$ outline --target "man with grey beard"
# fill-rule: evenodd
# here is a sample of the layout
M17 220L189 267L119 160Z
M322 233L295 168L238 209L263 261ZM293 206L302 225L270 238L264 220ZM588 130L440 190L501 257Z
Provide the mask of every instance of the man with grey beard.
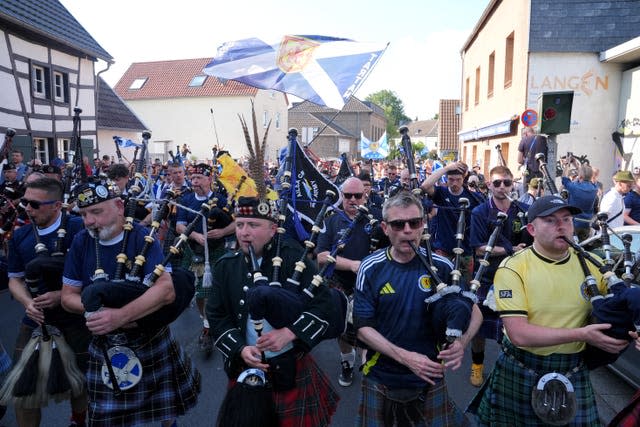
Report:
M173 302L176 297L170 266L159 272L159 277L146 291L121 307L103 307L90 313L85 308L86 300L82 298L85 288L109 282L105 293L119 292L117 288L127 286L118 282L116 262L126 240L124 271L122 279L144 281L163 260L161 247L155 240L145 255L145 261L137 276L133 277L132 262L145 245L146 228L134 223L131 229L125 231L124 204L112 188L101 182L83 183L74 193L86 230L78 234L74 240L65 263L61 304L71 313L85 314L87 327L95 335L89 347L89 366L87 372L89 400L89 424L94 426L133 425L160 422L166 427L175 425L175 420L196 404L199 387L199 374L185 358L179 345L173 338L168 326L159 324L142 328L138 320ZM122 393L114 394L113 374L105 377L102 370L110 368L104 361L104 350L112 361L127 359L126 365L112 368L118 372L117 381Z

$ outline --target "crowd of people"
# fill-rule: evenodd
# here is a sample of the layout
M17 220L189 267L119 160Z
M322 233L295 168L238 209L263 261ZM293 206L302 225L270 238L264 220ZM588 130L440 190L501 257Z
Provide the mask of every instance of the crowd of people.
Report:
M626 340L607 335L609 325L589 323L590 305L581 258L567 240L583 240L596 232L591 226L598 212L606 212L610 227L640 223L640 171L618 171L605 194L596 169L572 156L562 158L561 190L555 195L534 158L546 148L543 138L526 131L520 149L521 177L502 164L487 170L460 162L419 161L414 173L398 161L352 162L343 177L339 163L323 162L317 166L327 179L340 185L335 204L303 240L285 228L287 210L266 195L268 188L278 188L276 166L264 163L257 177L254 165L239 163L253 174L257 195L236 197L219 182L217 162L155 161L141 174L140 168L104 156L82 166L88 178L70 191L66 164L25 164L21 152L14 151L0 178L2 225L11 295L25 308L11 358L0 348L0 368L6 376L12 366L23 369L45 329L62 336L70 348L68 361L86 375L81 393L70 393L70 426L125 426L156 422L175 427L178 418L196 405L201 385L229 392L218 426L236 425L228 419L264 416L247 425L328 426L341 397L310 351L329 335L336 341L336 374L340 387L351 387L355 376L363 376L355 426L469 425L467 417L448 395L446 372L461 368L466 348L470 350L469 384L479 390L468 409L479 425L544 425L560 421L570 425L599 425L594 393L583 357L587 345L618 354L633 340L640 351L638 333L630 331ZM171 320L148 322L149 316L180 303L179 277L187 277L194 284L193 297L202 322L198 345L206 355L217 349L223 356L229 384L206 384L168 328ZM427 299L440 294L439 282L460 287L459 297L468 303L466 325L455 338L443 343ZM89 290L107 283L148 283L151 276L154 285L118 306L90 307ZM42 401L16 398L10 373L0 394L3 403L15 406L18 425L40 426ZM248 412L232 401L251 398L252 386L267 383L271 415ZM494 340L503 348L494 368L485 365L485 340ZM589 270L601 293L606 295L609 276L590 264ZM559 373L562 381L546 389L539 381L549 373ZM44 270L43 255L66 254ZM548 402L551 395L564 399L562 405ZM343 296L349 309L338 313ZM473 297L463 295L477 282ZM138 196L153 193L149 200Z

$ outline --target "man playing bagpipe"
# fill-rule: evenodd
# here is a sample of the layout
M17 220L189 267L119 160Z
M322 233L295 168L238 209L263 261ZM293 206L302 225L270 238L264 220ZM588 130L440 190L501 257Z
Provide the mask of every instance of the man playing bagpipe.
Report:
M305 297L303 290L308 287L317 268L305 257L301 260L303 251L297 242L283 236L279 250L274 242L277 226L277 209L274 202L254 197L241 197L236 207L236 235L240 250L223 256L215 265L213 293L207 302L206 310L216 347L224 356L224 367L230 379L230 391L218 417L218 426L268 425L317 427L329 425L339 399L329 380L308 352L322 340L332 311L337 309L330 298L328 288L321 284L316 295L303 305L301 311L293 310ZM257 285L257 273L272 278L276 254L280 261L279 272L280 288L274 291L294 300L294 304L279 303L267 308L262 330L254 327L254 322L263 319L250 317L251 296L262 287L274 288L266 283ZM266 415L256 415L254 405L245 402L252 394L249 386L236 378L248 368L253 368L267 379L270 388L266 388L262 406L268 404L276 419L270 425ZM305 268L296 287L285 280L293 276L296 261L303 263ZM254 309L266 308L261 304ZM253 263L258 270L253 272Z
M88 358L87 350L91 336L81 315L66 312L61 305L61 293L64 258L63 253L70 247L73 236L82 229L82 223L79 218L71 218L64 225L62 209L63 188L60 182L51 178L41 177L28 183L22 201L28 215L35 225L38 235L37 239L31 226L25 226L17 229L9 243L8 256L9 288L13 297L25 307L25 316L21 322L15 346L14 361L18 361L37 327L45 324L58 328L75 355L75 362L82 373L86 370ZM18 398L15 402L16 418L19 426L39 426L41 419L40 405L33 407L24 400ZM88 395L84 392L76 396L71 396L71 425L83 426L85 422ZM33 283L38 290L34 293L30 292L25 281L27 270L35 270L38 263L41 268L39 274L48 278ZM38 257L36 253L37 240L46 247L50 255L58 249L62 252L56 263L51 256ZM61 228L66 230L61 241L58 232ZM23 368L38 370L37 366L26 366Z
M382 229L390 240L391 246L373 253L362 261L358 272L353 316L359 339L369 346L363 368L362 392L355 426L383 425L387 426L404 425L469 425L448 395L446 384L443 378L447 369L457 369L461 365L465 347L478 329L481 321L479 309L474 305L467 331L447 348L438 348L438 337L445 331L437 331L424 300L435 293L436 284L413 248L419 245L423 227L424 215L422 203L414 196L404 191L384 202ZM441 278L449 278L453 265L446 258L433 254L433 261ZM420 247L422 257L425 251Z
M169 265L162 271L156 267L164 261L158 241L144 240L149 231L137 224L125 228L124 203L112 188L99 181L82 184L73 192L86 229L75 237L66 262L63 282L62 303L68 311L85 315L87 326L94 336L89 348L89 365L87 373L89 397L89 421L92 426L129 426L160 421L165 426L174 426L176 418L195 406L199 389L199 375L170 333L167 323L160 321L142 323L145 319L173 303L183 285L175 286ZM144 288L138 297L118 303L107 303L132 288ZM155 281L139 283L153 274ZM102 295L95 293L100 288Z
M506 257L523 248L530 243L531 238L524 227L526 220L524 215L529 206L510 199L513 186L513 176L510 170L503 166L496 166L490 170L488 183L491 194L487 201L473 209L471 215L470 245L475 252L474 270L477 272L487 251L490 250L487 260L489 264L480 278L481 285L477 292L479 303L483 316L483 325L472 341L472 363L470 379L471 384L478 387L483 383L485 339L492 339L499 342L502 335L502 326L499 317L488 307L483 304L493 282L493 277L500 262ZM501 229L493 246L488 245L490 234L500 223ZM502 212L508 217L503 221L498 221L498 215Z
M341 239L347 229L351 228L348 241L336 257L335 269L329 281L331 285L343 291L348 296L353 296L356 276L361 260L370 253L370 239L371 227L366 217L355 224L351 225L358 213L358 206L366 204L365 188L361 180L355 177L349 177L341 184L342 207L325 221L325 231L319 235L317 249L318 261L321 266L327 263L327 259L334 247ZM353 372L356 356L355 345L355 332L352 324L349 324L347 333L337 339L341 355L341 371L338 381L341 386L345 387L350 386L353 380Z
M534 239L532 246L518 252L502 261L495 275L494 283L497 309L504 325L505 333L502 343L502 351L490 376L468 409L477 415L478 424L482 426L509 425L560 425L583 426L600 425L596 402L585 359L585 346L590 345L609 353L620 353L627 345L629 341L608 336L612 323L588 323L593 309L590 298L596 294L607 294L607 280L597 267L588 262L569 245L574 233L573 216L582 212L558 196L544 196L535 201L529 209L527 229ZM638 339L635 331L629 336Z
M222 209L227 207L226 192L216 185L216 191L212 189L213 180L212 167L201 162L193 167L190 175L192 192L184 194L180 199L180 204L185 206L196 212L200 210L202 203L208 203L211 207L211 213L203 228L202 219L188 237L190 250L186 252L184 256L183 265L189 266L196 276L196 302L200 314L203 319L203 329L199 338L200 349L209 354L214 347L209 331L209 323L204 312L205 303L211 292L210 283L204 283L203 279L206 265L214 262L225 253L225 236L232 235L236 227L232 217ZM178 233L184 232L188 223L195 219L196 214L184 209L179 209L177 216L176 229ZM214 209L217 216L213 216Z

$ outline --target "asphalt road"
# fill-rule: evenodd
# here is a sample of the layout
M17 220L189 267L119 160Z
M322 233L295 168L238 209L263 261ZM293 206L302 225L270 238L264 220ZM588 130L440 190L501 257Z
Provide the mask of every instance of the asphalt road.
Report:
M197 339L200 329L200 323L196 310L193 308L186 311L172 326L173 333L191 356L202 374L203 382L198 405L191 412L177 421L180 426L195 427L213 426L218 408L225 394L226 376L222 369L221 355L215 353L207 358L197 349ZM337 343L328 340L313 350L317 360L330 377L334 385L341 395L341 400L331 426L345 427L353 425L354 414L357 410L360 387L360 378L357 374L351 387L338 386L339 358ZM592 373L592 380L597 394L598 406L603 422L608 422L630 399L634 390L607 369L601 368ZM0 338L8 353L12 353L19 320L22 314L21 306L10 298L8 292L1 292L0 297L0 325ZM460 408L464 409L477 390L468 383L470 361L468 355L465 364L458 371L449 373L447 377L450 392ZM50 405L44 409L42 426L47 427L68 426L67 422L70 411L68 403ZM498 349L494 342L487 342L486 369L492 366L498 353ZM0 426L17 426L13 409L9 408L8 412L0 422ZM150 425L157 427L158 423Z

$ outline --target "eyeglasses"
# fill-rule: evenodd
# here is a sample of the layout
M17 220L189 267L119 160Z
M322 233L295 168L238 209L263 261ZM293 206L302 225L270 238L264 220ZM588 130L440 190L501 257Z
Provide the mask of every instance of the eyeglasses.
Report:
M363 193L343 193L344 198L347 199L360 199L363 197Z
M511 186L513 184L513 180L511 179L495 179L497 180L493 180L492 183L494 187L500 187L504 182L504 186L507 187Z
M30 205L33 209L39 209L41 206L46 205L50 205L55 203L59 200L51 200L43 202L31 200L29 200L25 198L21 198L20 201L21 204L26 207L26 206Z
M409 224L409 227L414 230L422 227L423 222L423 218L411 218L413 219L401 220L396 220L386 221L387 225L388 223L394 231L403 231L405 228L405 224Z

